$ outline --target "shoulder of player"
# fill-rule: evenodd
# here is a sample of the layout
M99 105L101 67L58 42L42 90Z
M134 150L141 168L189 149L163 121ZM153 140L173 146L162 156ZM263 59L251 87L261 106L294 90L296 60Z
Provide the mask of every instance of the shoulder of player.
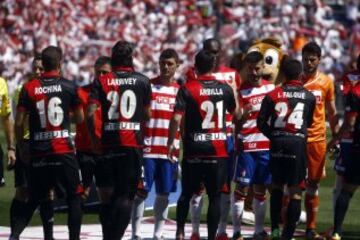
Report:
M55 83L54 81L54 84L60 84L65 87L67 88L74 89L80 88L76 85L75 81L73 81L62 77Z
M275 89L275 85L272 83L265 80L263 80L261 85L259 86L254 86L250 84L246 84L246 83L241 86L240 90L239 90L241 95L252 95L265 94L270 92L274 90Z
M331 84L334 84L334 82L330 77L330 76L324 73L320 72L318 78L319 84L325 86L327 86Z

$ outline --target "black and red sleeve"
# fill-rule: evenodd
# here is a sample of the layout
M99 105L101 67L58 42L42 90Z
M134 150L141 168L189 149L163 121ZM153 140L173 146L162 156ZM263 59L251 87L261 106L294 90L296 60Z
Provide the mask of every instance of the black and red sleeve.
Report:
M268 123L268 121L271 115L274 110L273 101L272 101L270 96L268 95L266 95L262 102L260 110L258 115L257 122L257 126L260 131L268 138L270 139L271 133L271 128Z
M176 98L175 109L175 113L183 114L185 112L186 104L186 93L187 91L185 87L183 85L178 92Z
M19 98L17 106L17 110L20 111L26 112L27 111L30 109L29 102L30 104L30 100L29 95L24 85L20 91Z
M144 106L149 106L151 101L152 96L152 92L151 85L150 81L144 81L144 93L143 102Z
M308 128L311 127L311 126L313 122L313 115L315 110L316 104L316 98L310 91L309 94L308 100L309 104L309 111L307 121L307 126Z
M234 94L232 89L229 85L225 84L224 83L225 95L226 103L227 109L226 109L229 113L233 113L236 107L236 104Z
M89 98L89 104L93 104L100 105L100 96L101 86L100 81L99 79L95 79L92 84L91 90Z

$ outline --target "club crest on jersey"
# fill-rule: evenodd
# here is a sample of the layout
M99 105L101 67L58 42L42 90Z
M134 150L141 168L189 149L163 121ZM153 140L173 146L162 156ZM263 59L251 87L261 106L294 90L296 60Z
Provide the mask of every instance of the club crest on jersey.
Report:
M204 89L200 89L200 96L206 96L219 95L223 95L223 91L220 87L219 89L215 88L211 89L206 88Z
M315 96L316 100L316 103L321 103L322 101L322 92L317 90L311 90L311 93Z
M35 90L35 95L51 93L57 92L61 92L62 90L62 89L61 85L50 85L52 86L48 86L36 87Z

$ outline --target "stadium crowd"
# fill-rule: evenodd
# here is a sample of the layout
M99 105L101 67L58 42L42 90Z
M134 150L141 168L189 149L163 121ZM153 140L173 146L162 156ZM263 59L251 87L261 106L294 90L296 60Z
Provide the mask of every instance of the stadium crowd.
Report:
M98 55L108 55L111 47L118 38L136 43L135 68L152 78L157 72L157 60L162 50L171 47L178 51L182 62L181 69L185 69L203 40L217 33L227 47L229 55L240 50L244 51L254 39L270 36L275 36L282 40L284 48L292 55L298 56L302 47L307 40L314 39L321 44L324 56L321 68L324 72L334 74L334 78L338 78L344 71L352 56L356 56L360 48L360 25L358 21L358 7L355 1L349 1L344 8L344 13L339 17L333 9L319 0L307 5L290 0L282 1L282 5L270 0L226 1L195 0L179 1L150 0L116 1L112 0L96 1L55 1L51 0L31 1L19 1L5 0L0 3L0 54L0 58L2 75L8 80L10 95L23 79L24 73L29 72L30 60L35 51L39 51L48 45L59 45L64 51L65 60L63 66L64 76L77 81L79 85L86 85L93 75L92 64Z

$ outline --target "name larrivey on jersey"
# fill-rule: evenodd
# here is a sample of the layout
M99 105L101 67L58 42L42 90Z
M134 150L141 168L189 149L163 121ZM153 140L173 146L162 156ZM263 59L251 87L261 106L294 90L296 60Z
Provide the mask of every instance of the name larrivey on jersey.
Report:
M136 78L116 78L114 79L109 79L107 80L107 84L110 86L129 85L135 85L137 80Z

